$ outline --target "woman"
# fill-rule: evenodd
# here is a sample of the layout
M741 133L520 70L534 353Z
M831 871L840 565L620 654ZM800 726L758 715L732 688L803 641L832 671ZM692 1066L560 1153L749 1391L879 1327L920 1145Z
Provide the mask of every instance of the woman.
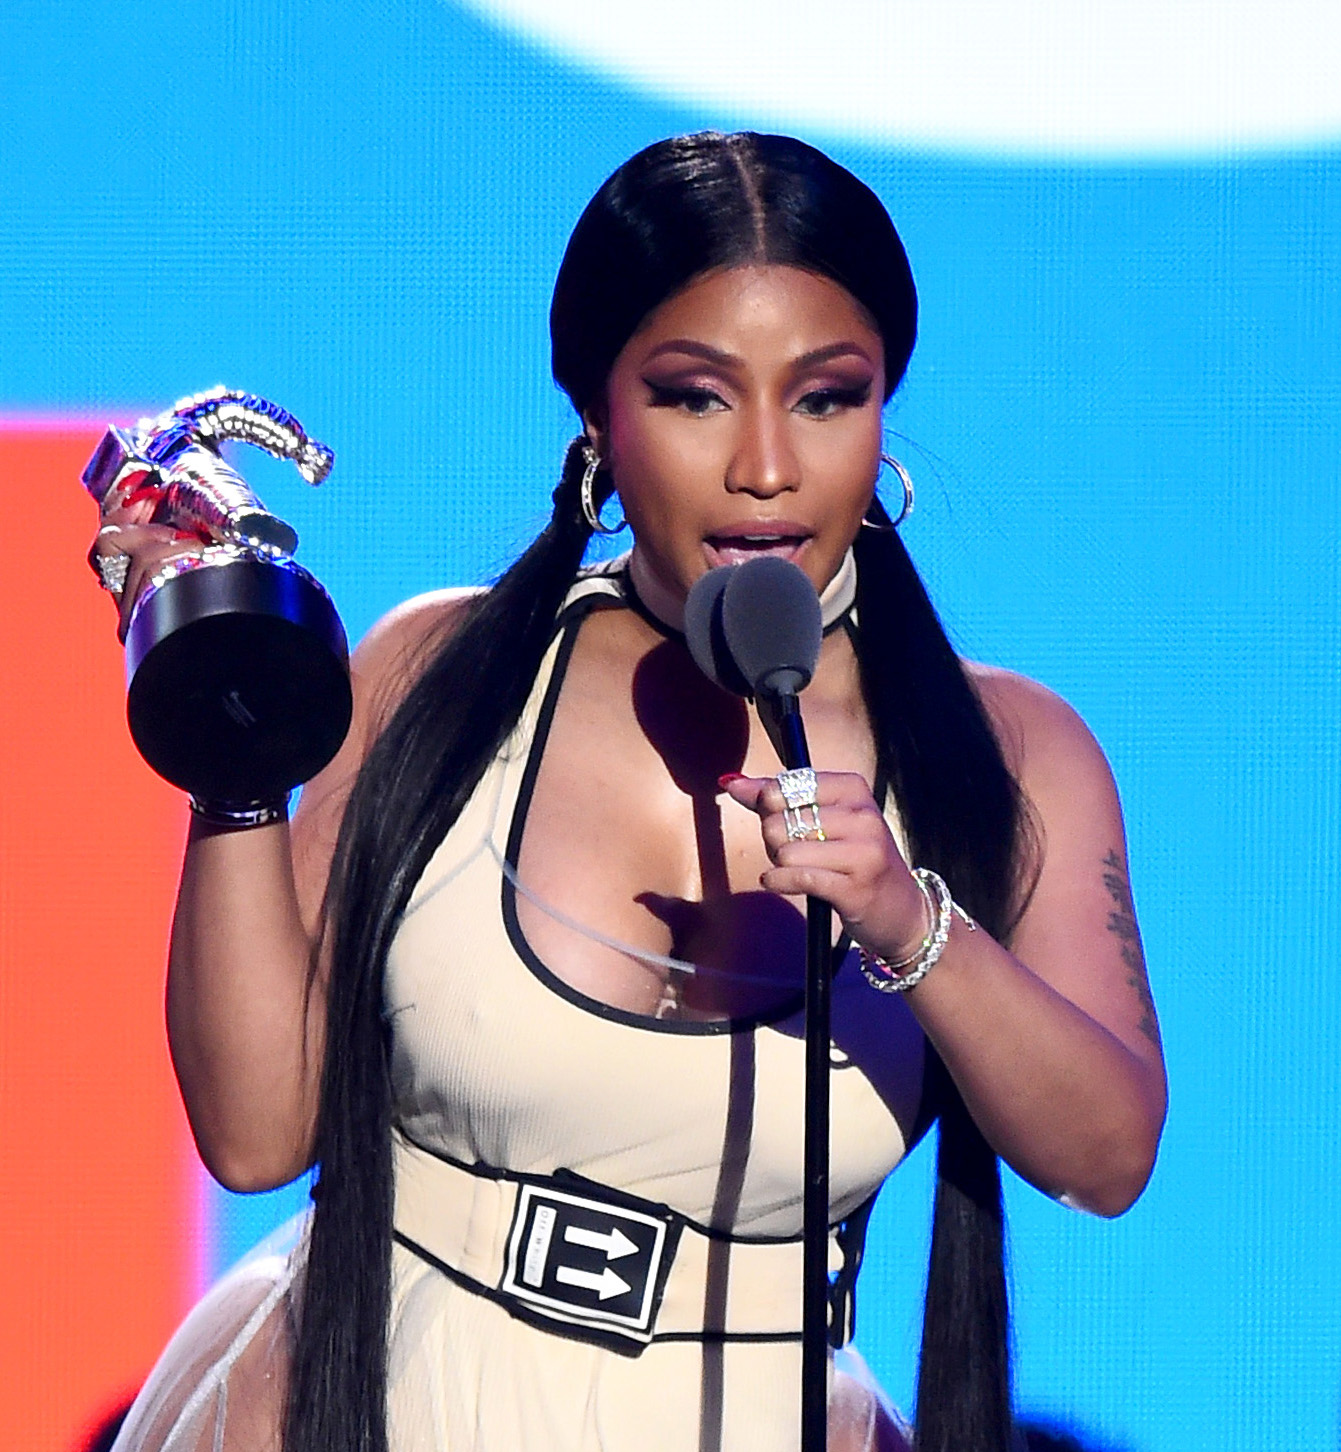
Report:
M274 1187L319 1163L315 1216L299 1252L229 1277L178 1335L117 1446L196 1447L364 1448L793 1448L798 1424L801 893L827 898L851 942L835 981L831 1202L854 1275L862 1207L933 1117L940 1117L940 1177L918 1401L918 1452L1006 1448L1009 1408L997 1153L1043 1191L1107 1216L1127 1209L1149 1177L1164 1113L1164 1071L1128 893L1120 809L1104 759L1080 720L1040 686L956 658L874 489L881 462L881 407L903 376L915 334L916 298L902 245L875 195L818 151L783 137L703 134L654 145L614 173L578 222L557 281L551 318L554 371L582 419L541 537L489 593L432 595L392 612L355 654L356 722L338 758L305 792L295 819L202 806L193 822L174 927L168 994L170 1045L204 1162L233 1189ZM829 626L804 706L817 775L814 812L786 808L775 756L752 713L694 671L679 632L686 593L706 569L764 553L793 560L821 593ZM183 544L116 500L95 550L129 555L122 627L146 571ZM834 1376L831 1446L892 1446L898 1434L875 1393ZM579 573L600 506L615 493L634 535L628 560Z

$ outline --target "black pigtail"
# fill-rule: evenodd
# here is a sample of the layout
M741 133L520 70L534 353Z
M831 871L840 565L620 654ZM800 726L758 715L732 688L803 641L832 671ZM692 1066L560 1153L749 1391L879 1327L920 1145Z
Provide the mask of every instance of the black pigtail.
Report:
M391 1292L392 1208L392 1099L382 989L388 950L412 888L521 714L591 534L577 502L584 464L580 437L568 449L550 524L494 587L471 605L463 622L429 662L371 751L355 785L342 825L327 895L326 934L331 956L326 1042L315 1154L320 1165L286 1415L284 1452L387 1452L386 1360Z
M944 878L957 899L995 937L1006 942L1018 916L1028 827L1020 796L984 710L883 507L877 501L858 539L858 654L882 774L892 785L916 865L930 867ZM1011 1441L1009 1340L999 1165L933 1051L925 1086L939 1113L938 1173L917 1398L917 1452L1008 1452Z

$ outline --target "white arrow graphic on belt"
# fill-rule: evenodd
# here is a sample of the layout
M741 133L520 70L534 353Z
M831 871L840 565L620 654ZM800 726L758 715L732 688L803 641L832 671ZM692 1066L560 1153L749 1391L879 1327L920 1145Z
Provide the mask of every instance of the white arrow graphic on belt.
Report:
M598 1232L576 1226L567 1226L564 1230L564 1239L570 1243L604 1251L608 1260L618 1259L636 1252L638 1248L616 1225L607 1233Z
M555 1269L555 1277L561 1283L596 1292L601 1301L629 1292L631 1287L607 1265L599 1274L561 1265Z

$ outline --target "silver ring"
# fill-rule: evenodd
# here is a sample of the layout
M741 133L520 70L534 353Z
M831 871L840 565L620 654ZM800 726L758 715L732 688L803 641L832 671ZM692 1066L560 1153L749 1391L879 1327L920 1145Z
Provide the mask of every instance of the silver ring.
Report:
M95 554L95 563L102 588L119 599L124 590L131 561L129 554L119 552L109 555Z
M788 808L813 807L817 805L818 782L816 774L813 769L807 767L782 771L777 775L776 780Z
M784 815L786 823L786 833L788 841L826 841L827 837L821 823L818 805L808 808L811 819L808 824L795 809L787 809Z
M821 822L817 798L818 784L816 775L812 768L797 768L777 774L776 780L784 798L784 819L788 840L827 840ZM802 815L809 812L809 821Z

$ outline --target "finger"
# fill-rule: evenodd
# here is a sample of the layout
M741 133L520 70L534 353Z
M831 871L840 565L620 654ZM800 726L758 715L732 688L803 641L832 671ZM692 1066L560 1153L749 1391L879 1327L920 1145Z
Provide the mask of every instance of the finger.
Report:
M752 777L732 773L719 778L719 787L734 799L755 810L781 813L787 804L776 776ZM878 812L869 785L861 774L846 772L815 772L817 805L843 804L855 807L865 806Z
M808 842L829 844L833 848L846 843L864 844L873 839L860 812L832 804L815 813L806 808L795 816L781 811L761 816L761 829L766 849L775 861L779 860L778 853L787 847ZM823 833L822 839L815 831L815 816Z
M119 610L118 638L124 644L135 609L142 594L164 567L175 560L200 553L200 542L193 536L181 536L174 532L174 537L166 546L134 556L126 578L125 586L118 600Z
M88 561L103 586L113 597L118 607L118 638L124 642L134 608L146 584L170 561L201 552L202 543L197 536L166 525L133 525L110 523L101 528L89 552Z
M874 829L865 814L836 807L828 807L818 814L818 823L814 823L812 812L802 812L800 824L781 815L764 819L763 832L765 844L775 850L821 847L833 866L849 872L877 872L893 861L899 860L897 850L888 834Z
M719 778L718 783L720 790L737 803L752 811L761 812L765 810L760 804L760 798L770 785L777 786L772 777L754 778L738 773L729 773Z
M841 913L846 893L851 884L846 875L818 865L811 864L803 866L778 866L768 869L760 875L760 884L766 891L785 896L816 896L827 901Z
M773 858L774 863L779 867L801 869L812 867L821 868L846 877L851 875L851 866L843 844L826 838L817 837L795 838L782 842Z
M133 525L147 525L152 524L159 502L155 496L133 496L123 504L111 511L105 516L108 520Z
M197 537L175 529L172 525L133 522L124 520L104 522L94 540L91 552L137 554L156 548L165 548L187 540L195 541Z
M123 497L119 494L108 496L101 509L100 516L104 523L114 524L139 525L151 523L160 501L156 495L140 493Z
M776 777L772 776L755 778L733 774L719 778L719 786L736 801L765 817L784 814L786 802ZM817 777L817 801L820 790Z
M102 526L91 545L87 558L90 567L105 584L105 574L99 562L122 558L162 560L172 556L191 552L200 546L196 536L185 534L168 526L154 526L107 523Z
M107 524L100 529L91 544L86 557L88 564L95 574L99 574L98 559L114 553L124 553L116 538L120 532L119 525Z
M132 563L132 555L123 546L120 527L106 524L98 533L89 549L86 559L100 586L119 603L123 594Z
M108 518L129 506L137 506L146 501L150 503L151 510L163 496L164 491L160 477L155 470L142 464L127 464L104 494L100 502L100 509L104 517Z
M787 896L814 895L829 901L850 929L869 923L881 942L897 943L918 941L923 932L924 909L916 887L895 877L872 876L829 850L833 843L795 842L786 845L780 860L760 874L759 883L765 890Z

